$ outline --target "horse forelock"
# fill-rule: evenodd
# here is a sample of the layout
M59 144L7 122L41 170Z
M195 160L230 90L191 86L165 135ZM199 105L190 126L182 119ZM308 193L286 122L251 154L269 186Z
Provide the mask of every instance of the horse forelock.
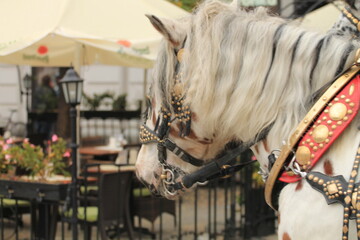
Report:
M235 139L246 141L251 139L274 121L273 129L281 136L287 136L305 114L308 107L310 96L324 84L334 79L335 75L344 70L351 64L354 58L356 48L353 43L333 37L306 31L282 19L272 16L263 8L259 8L252 12L248 12L220 2L212 1L201 4L194 14L190 16L190 23L186 34L185 53L181 65L182 81L185 87L186 96L185 101L189 104L192 111L196 113L198 120L191 125L199 130L201 136L215 136L219 139ZM165 43L162 50L163 60L158 61L155 71L158 75L158 89L162 100L169 104L171 91L174 83L173 79L176 60L173 49Z

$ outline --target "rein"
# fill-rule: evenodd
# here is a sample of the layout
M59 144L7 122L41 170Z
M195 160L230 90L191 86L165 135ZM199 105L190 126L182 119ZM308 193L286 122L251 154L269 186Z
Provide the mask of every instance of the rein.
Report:
M141 126L140 133L140 141L142 144L157 143L158 155L159 162L162 167L162 173L160 177L164 188L167 193L174 196L178 190L183 190L192 187L195 183L202 182L222 177L228 177L232 174L240 170L244 167L255 162L253 160L235 165L231 165L230 162L257 142L265 138L272 126L272 124L266 128L251 141L244 143L229 151L220 157L209 160L209 163L204 166L205 161L192 156L174 143L174 142L169 139L169 135L171 124L176 118L169 120L171 116L167 112L163 112L163 116L159 127L152 130L144 124ZM203 166L202 168L194 172L183 176L180 182L175 182L179 170L173 166L167 163L167 155L166 150L168 150L184 161L190 164L198 167ZM161 131L156 131L161 128Z

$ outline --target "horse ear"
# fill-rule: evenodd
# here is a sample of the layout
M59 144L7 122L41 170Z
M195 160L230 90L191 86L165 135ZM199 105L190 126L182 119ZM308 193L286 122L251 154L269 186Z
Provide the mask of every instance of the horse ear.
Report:
M148 17L151 23L157 31L161 33L173 46L174 47L178 47L185 37L185 31L183 26L177 21L163 18L161 19L153 15L150 15L146 14L146 17Z

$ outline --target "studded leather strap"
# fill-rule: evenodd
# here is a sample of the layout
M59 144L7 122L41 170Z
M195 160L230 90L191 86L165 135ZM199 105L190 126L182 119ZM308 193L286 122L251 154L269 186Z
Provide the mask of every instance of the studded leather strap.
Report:
M360 96L360 75L358 75L349 82L325 108L313 123L309 130L305 134L300 141L295 154L296 160L295 160L300 166L302 171L309 172L325 152L347 127L354 118L359 110ZM287 171L282 174L279 180L288 183L296 182L300 180L300 176L296 175L291 171Z
M342 234L342 238L340 239L347 240L348 238L349 226L350 219L356 219L357 239L360 240L360 182L355 183L356 178L358 174L360 161L360 147L359 145L357 152L351 172L349 181L347 182L342 175L334 176L329 176L319 172L310 172L306 177L307 182L316 190L323 194L328 204L339 203L343 205L344 209L343 219Z
M360 67L355 64L347 71L334 82L323 95L313 106L305 117L300 123L290 138L289 143L283 146L279 156L275 162L271 170L268 178L265 184L265 200L269 206L276 210L273 204L273 189L276 188L276 184L280 174L282 173L284 164L291 160L291 156L294 148L299 142L300 138L304 135L307 130L309 126L313 121L322 111L327 105L331 99L333 99L336 94L360 71ZM358 106L359 102L358 100L357 104Z

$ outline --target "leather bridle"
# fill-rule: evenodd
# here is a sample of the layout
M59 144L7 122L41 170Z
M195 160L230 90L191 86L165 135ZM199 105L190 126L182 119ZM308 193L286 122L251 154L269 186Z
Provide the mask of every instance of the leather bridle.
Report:
M172 141L169 137L171 126L175 121L179 121L179 134L181 138L189 135L191 126L191 113L189 107L184 105L184 97L183 92L178 89L182 89L181 81L176 72L175 80L174 89L172 93L172 111L167 107L162 106L153 130L148 127L145 123L141 126L140 133L140 142L143 144L157 143L158 159L162 169L160 177L163 187L166 193L172 196L176 195L178 191L188 189L198 182L204 182L216 178L229 176L233 173L240 170L245 166L256 161L250 161L231 166L231 161L259 141L265 138L273 124L271 124L262 131L251 141L247 142L237 143L235 148L230 149L220 156L207 161L195 158ZM192 173L187 174L179 168L169 164L167 160L167 149L185 162L197 167L203 167ZM179 67L180 61L178 61L175 68L177 73ZM178 182L175 181L180 175L184 177ZM175 52L176 56L179 53Z
M140 133L140 141L142 144L157 143L158 159L163 171L160 176L162 183L162 185L166 193L173 196L176 195L178 190L188 189L198 182L204 182L216 178L229 176L233 173L240 170L247 165L254 162L253 160L235 165L230 164L231 161L253 145L258 141L262 140L267 134L270 128L266 128L254 141L250 141L246 143L237 144L235 148L231 149L221 156L208 161L195 158L172 141L169 139L169 135L171 124L176 118L170 119L167 114L167 118L162 118L160 126L152 130L144 124L141 126ZM204 166L191 174L186 174L180 169L167 163L167 149L185 162L197 167ZM180 182L175 182L176 178L181 174L183 176Z

